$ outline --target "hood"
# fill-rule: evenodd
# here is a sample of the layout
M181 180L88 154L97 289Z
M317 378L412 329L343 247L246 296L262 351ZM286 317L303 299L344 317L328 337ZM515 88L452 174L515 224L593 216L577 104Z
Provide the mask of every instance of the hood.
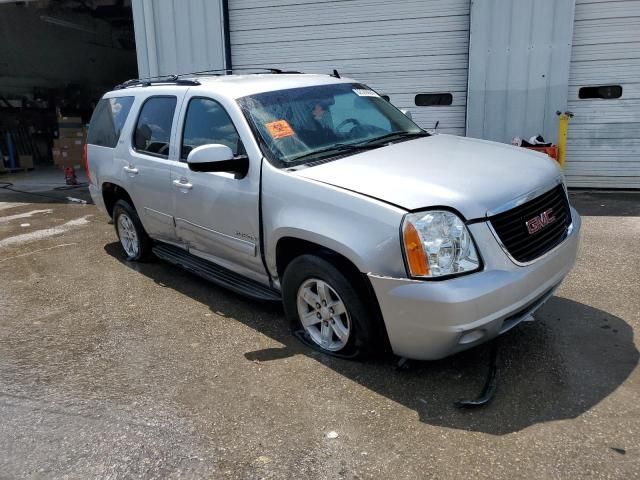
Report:
M414 210L434 206L445 206L454 208L464 215L467 220L484 217L486 213L514 199L554 181L561 173L556 163L548 156L519 147L482 140L440 134L402 142L377 149L366 151L320 165L302 169L294 174L367 195L409 210Z

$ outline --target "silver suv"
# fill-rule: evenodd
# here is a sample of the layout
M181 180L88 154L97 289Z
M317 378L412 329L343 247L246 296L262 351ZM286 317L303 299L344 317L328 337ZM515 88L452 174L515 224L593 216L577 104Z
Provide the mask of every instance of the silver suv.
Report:
M146 81L130 81L105 94L94 112L88 135L87 165L93 201L112 218L124 251L131 262L157 256L236 292L263 300L281 300L296 335L311 346L336 356L357 357L386 350L411 359L438 359L494 338L526 319L550 297L575 262L581 219L569 203L560 169L546 156L507 145L441 134L429 134L372 89L351 79L325 75L275 73L247 75L195 75Z

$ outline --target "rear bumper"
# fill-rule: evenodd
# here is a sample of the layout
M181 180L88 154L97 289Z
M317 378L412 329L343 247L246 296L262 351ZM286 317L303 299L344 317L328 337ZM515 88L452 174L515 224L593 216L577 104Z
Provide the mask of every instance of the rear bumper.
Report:
M106 215L108 215L108 212L104 203L104 200L101 189L97 186L93 184L89 184L89 191L93 202L100 211Z
M548 299L572 268L577 254L581 221L576 211L571 208L573 229L568 237L556 249L527 266L519 266L513 263L499 245L486 222L469 226L485 262L484 271L444 281L419 281L368 275L378 299L393 352L399 356L424 360L439 359L489 340L506 331L528 317Z

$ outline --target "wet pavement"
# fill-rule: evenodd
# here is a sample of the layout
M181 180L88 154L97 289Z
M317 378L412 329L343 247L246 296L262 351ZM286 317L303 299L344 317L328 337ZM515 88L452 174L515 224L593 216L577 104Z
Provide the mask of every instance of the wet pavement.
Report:
M0 190L0 478L395 478L638 478L640 474L640 377L638 370L638 333L640 329L640 194L573 194L583 218L583 234L578 264L555 295L536 315L536 321L519 326L499 339L498 390L493 402L484 409L461 411L452 406L456 399L477 395L482 386L491 350L486 345L442 361L413 363L406 372L396 369L393 357L360 363L325 357L307 348L290 336L280 307L247 300L164 263L131 264L125 261L111 225L92 205L66 203L66 191L38 191L54 199ZM86 191L79 189L72 196L87 199Z

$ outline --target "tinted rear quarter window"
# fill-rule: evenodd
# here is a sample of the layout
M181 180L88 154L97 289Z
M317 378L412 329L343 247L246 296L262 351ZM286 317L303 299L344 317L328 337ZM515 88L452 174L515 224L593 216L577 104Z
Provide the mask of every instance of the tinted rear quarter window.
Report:
M101 99L95 109L91 119L87 139L87 143L112 148L116 146L122 130L129 113L134 100L133 96L105 98Z
M136 150L144 153L167 158L169 153L171 129L177 101L176 97L170 96L159 96L148 98L141 108L134 133L133 143Z

